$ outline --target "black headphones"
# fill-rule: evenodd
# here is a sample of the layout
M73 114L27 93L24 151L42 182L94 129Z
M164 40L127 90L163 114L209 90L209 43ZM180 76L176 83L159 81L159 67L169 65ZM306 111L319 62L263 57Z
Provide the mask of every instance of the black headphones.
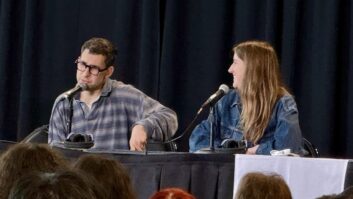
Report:
M221 142L220 146L215 148L216 153L224 153L239 154L243 154L245 153L247 148L245 140L240 140L230 139L226 139Z
M226 139L222 141L221 144L221 148L237 148L238 146L238 141L237 141L233 139Z
M72 133L64 142L64 146L67 148L81 148L86 149L91 148L94 144L94 142L91 135L87 134L76 133Z

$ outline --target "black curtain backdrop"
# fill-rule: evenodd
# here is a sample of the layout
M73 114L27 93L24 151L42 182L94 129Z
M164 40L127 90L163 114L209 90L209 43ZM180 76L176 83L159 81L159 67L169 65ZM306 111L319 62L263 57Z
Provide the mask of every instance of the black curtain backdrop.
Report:
M179 135L192 120L201 104L223 83L231 85L232 78L227 72L232 57L231 48L236 43L250 39L265 40L274 45L279 55L283 79L297 100L302 131L304 136L317 146L323 157L353 158L353 37L352 30L353 10L352 1L320 0L132 0L0 0L0 139L19 141L40 125L48 123L52 105L56 96L75 85L75 68L74 61L80 53L80 47L84 41L92 37L106 37L118 46L117 68L113 77L122 81L133 85L177 112L180 125L178 132ZM188 134L179 141L181 151L188 150Z

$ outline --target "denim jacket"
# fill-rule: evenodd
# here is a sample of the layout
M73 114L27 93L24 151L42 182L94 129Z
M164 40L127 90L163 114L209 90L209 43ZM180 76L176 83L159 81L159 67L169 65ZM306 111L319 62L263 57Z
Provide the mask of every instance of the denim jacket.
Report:
M276 150L291 149L292 153L302 154L303 150L303 145L302 136L299 124L297 107L294 98L290 95L285 95L278 100L273 109L269 123L265 130L263 137L258 142L259 146L255 154L269 155L271 150ZM243 132L240 123L241 105L239 96L235 90L231 90L228 94L223 97L215 106L213 112L213 117L209 115L208 119L201 122L193 131L189 140L190 152L194 152L203 148L209 147L210 122L213 120L214 147L220 147L222 141L226 139L234 139L239 141L243 139ZM247 142L249 148L255 145L251 142Z

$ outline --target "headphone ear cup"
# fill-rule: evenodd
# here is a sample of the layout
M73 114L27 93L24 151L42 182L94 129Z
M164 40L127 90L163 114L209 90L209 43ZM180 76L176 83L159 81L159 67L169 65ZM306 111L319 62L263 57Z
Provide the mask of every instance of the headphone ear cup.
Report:
M76 138L76 134L71 134L73 135L70 135L67 139L68 142L74 142Z
M220 147L216 147L215 150L216 153L221 153L238 154L245 154L246 150L246 143L243 141L245 140L239 141L230 138L228 139L223 140L219 146Z
M222 148L236 148L237 146L237 141L233 139L227 139L223 140L221 144Z
M74 134L70 135L70 136L67 141L72 142L88 142L92 141L91 137L92 136L83 134L77 133L79 134Z
M85 140L85 136L81 134L75 134L73 138L73 142L83 142Z
M86 149L91 148L94 144L92 136L87 134L82 134L78 133L76 134L74 133L68 137L66 141L64 141L64 146L67 148L77 148Z
M228 139L226 139L222 141L221 144L221 148L226 148L226 144L227 146Z
M87 135L83 135L84 138L84 142L91 142L92 141L92 137L91 136L86 134Z

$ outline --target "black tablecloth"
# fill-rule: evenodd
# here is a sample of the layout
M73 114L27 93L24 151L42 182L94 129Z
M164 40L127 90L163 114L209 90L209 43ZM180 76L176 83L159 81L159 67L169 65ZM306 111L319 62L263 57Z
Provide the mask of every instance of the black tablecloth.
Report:
M117 151L114 153L105 153L99 152L103 155L111 156L121 162L129 171L132 182L139 199L147 199L157 190L167 187L179 187L189 191L199 199L231 199L233 195L234 165L234 155L226 154L192 154L188 153L162 152L146 153L123 151ZM64 155L73 161L82 155L89 153L81 150L59 149ZM353 162L349 161L346 174L345 187L353 186ZM0 151L5 149L13 143L0 142Z
M114 153L100 153L106 155L111 156L119 161L127 167L136 192L139 199L147 199L157 190L167 187L179 187L189 191L199 199L231 199L233 195L234 163L234 155L228 154L192 154L188 153L162 152L146 153L121 151ZM81 155L87 153L81 151L64 149L60 149L65 155L71 159L75 159Z

